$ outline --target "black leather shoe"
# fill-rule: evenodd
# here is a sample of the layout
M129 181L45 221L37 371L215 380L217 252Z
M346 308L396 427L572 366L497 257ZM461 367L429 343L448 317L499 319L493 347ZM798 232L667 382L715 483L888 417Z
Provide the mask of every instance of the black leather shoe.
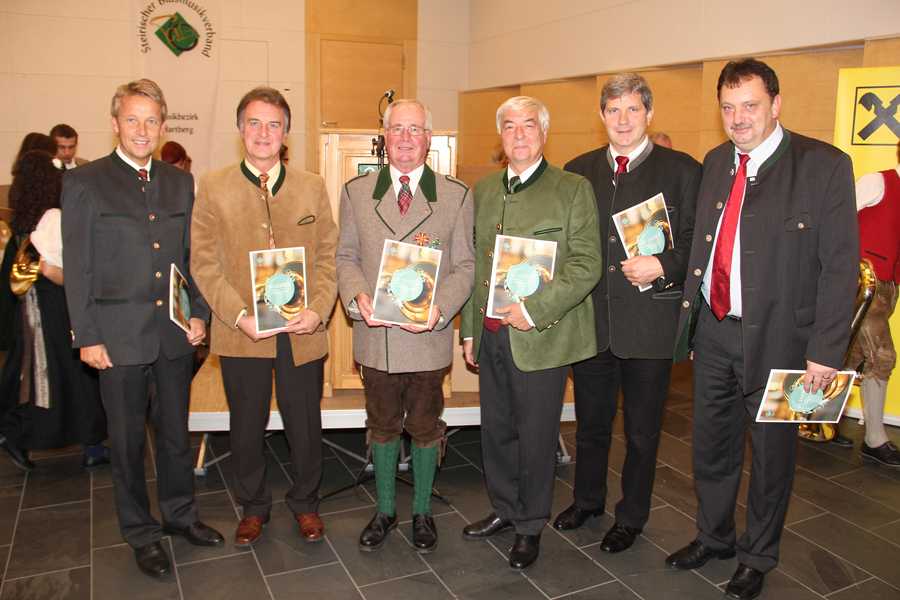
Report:
M726 591L725 598L733 600L750 600L759 596L762 590L764 578L765 574L754 568L744 564L740 564L726 587Z
M424 514L413 515L412 527L413 529L413 545L416 551L420 553L430 553L436 548L437 542L437 532L435 523L432 515Z
M554 528L561 531L571 530L580 528L586 521L590 517L602 516L605 512L605 508L596 509L592 510L579 508L573 504L568 508L559 514L553 524Z
M687 546L677 551L665 559L666 566L678 569L693 569L701 567L709 560L714 557L720 560L728 559L735 556L735 552L733 548L719 551L712 549L699 540L694 540Z
M361 533L359 541L359 548L364 551L374 551L383 545L389 532L397 528L398 522L397 515L389 516L380 512L376 512L373 518Z
M519 571L525 570L533 564L539 556L540 542L541 535L525 535L517 534L516 538L511 551L509 562L510 567L514 570Z
M170 565L169 560L162 546L159 542L154 542L145 546L135 549L135 554L137 565L142 572L152 577L162 577L168 574L170 570Z
M215 546L224 543L224 538L222 534L198 520L188 526L179 528L168 527L164 527L164 532L169 535L176 535L184 538L193 545L202 546Z
M892 443L889 441L875 448L871 448L863 441L861 448L860 458L869 462L874 462L893 467L900 467L900 450Z
M853 445L853 440L843 435L840 431L836 425L834 428L835 433L833 438L829 442L840 447L845 448L851 448Z
M83 468L91 469L106 464L110 464L110 452L109 448L105 448L102 456L98 457L94 457L83 455L81 461Z
M601 551L608 553L615 553L624 551L632 546L638 534L642 533L642 528L631 528L616 522L603 539L601 545Z
M491 513L488 517L480 521L467 525L463 530L463 537L470 540L479 540L491 537L513 526L510 522L501 520L495 513Z
M26 471L32 471L36 468L33 462L29 460L26 453L21 449L9 442L5 436L0 435L0 452L7 456L14 465L19 468Z

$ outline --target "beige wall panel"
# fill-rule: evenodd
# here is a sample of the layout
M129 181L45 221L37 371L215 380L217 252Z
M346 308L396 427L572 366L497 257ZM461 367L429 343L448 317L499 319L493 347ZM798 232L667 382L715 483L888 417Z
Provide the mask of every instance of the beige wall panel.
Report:
M493 173L500 169L500 167L494 166L486 166L482 165L474 166L467 166L459 165L457 171L457 178L462 181L472 189L478 181L484 177Z
M722 122L718 104L716 88L719 75L728 61L724 60L704 61L700 94L700 131L722 131ZM701 151L705 154L710 148L704 150L701 137Z
M596 101L596 82L594 77L560 82L521 86L521 94L537 98L548 108L550 115L550 128L551 136L560 133L575 133L579 134L592 133L596 126L595 122L598 105Z
M495 133L486 135L461 135L459 141L458 164L477 165L485 166L491 164L491 158L495 146L500 143L500 136ZM464 156L468 157L465 163L462 162ZM465 148L465 154L461 151Z
M863 63L862 67L900 66L900 37L888 39L874 40L866 41L865 46Z
M11 13L23 13L56 17L73 18L81 20L87 19L114 20L127 20L131 18L132 12L132 3L119 0L92 0L88 2L61 2L57 0L4 0L0 5L0 10L7 10Z
M697 159L701 161L709 151L723 143L729 140L723 129L721 127L717 130L707 131L699 131L698 154Z
M134 64L132 50L134 39L131 23L127 21L95 20L82 23L65 18L47 17L17 14L8 14L9 37L12 61L1 67L3 71L39 75L121 76L126 78L131 76ZM79 30L79 26L90 29L86 32ZM40 49L36 48L36 39L40 40Z
M652 131L677 132L699 131L700 121L700 105L698 101L702 88L703 67L698 65L693 67L638 72L647 79L653 94L654 106L654 114L651 124Z
M593 134L589 133L562 133L554 131L551 127L547 142L544 148L544 155L548 162L561 168L568 162L578 156L594 149L593 140Z
M418 89L417 98L432 110L433 130L458 131L458 118L459 114L458 105L459 92L455 90L429 88L419 85Z
M310 32L370 37L401 37L409 39L417 39L417 0L391 0L390 9L386 10L385 4L366 0L306 0L306 31ZM398 31L398 25L402 23L402 32Z
M460 93L460 115L459 120L460 132L483 135L488 134L497 135L496 112L500 105L508 99L520 94L519 86L510 87L478 92Z

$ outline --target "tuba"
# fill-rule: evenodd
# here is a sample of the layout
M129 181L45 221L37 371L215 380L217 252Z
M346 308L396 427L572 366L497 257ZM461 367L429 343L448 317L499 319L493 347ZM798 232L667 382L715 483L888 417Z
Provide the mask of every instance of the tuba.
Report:
M856 302L856 309L851 325L851 334L845 361L848 358L874 298L876 287L876 276L871 262L865 258L860 261L860 273L858 291ZM827 442L835 437L835 425L828 423L806 423L799 426L799 436L804 439L815 442ZM857 374L856 380L862 378Z
M20 297L27 293L40 274L43 258L37 250L31 241L30 237L23 241L15 256L10 273L9 279L11 291L18 297Z

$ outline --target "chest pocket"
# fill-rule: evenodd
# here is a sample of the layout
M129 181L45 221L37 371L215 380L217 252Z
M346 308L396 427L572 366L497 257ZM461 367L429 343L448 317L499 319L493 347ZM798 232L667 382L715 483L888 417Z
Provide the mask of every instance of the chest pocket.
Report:
M785 221L785 231L801 231L809 229L811 226L811 219L808 212L804 212L789 216Z

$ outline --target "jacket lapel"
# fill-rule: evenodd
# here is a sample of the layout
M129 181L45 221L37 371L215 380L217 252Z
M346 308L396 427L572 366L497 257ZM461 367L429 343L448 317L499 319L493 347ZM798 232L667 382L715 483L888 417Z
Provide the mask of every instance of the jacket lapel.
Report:
M388 166L380 171L372 198L379 201L374 210L392 233L395 240L410 243L414 243L412 239L405 239L418 233L418 228L429 218L432 213L431 203L436 201L436 181L434 172L426 165L410 206L405 216L401 217Z

